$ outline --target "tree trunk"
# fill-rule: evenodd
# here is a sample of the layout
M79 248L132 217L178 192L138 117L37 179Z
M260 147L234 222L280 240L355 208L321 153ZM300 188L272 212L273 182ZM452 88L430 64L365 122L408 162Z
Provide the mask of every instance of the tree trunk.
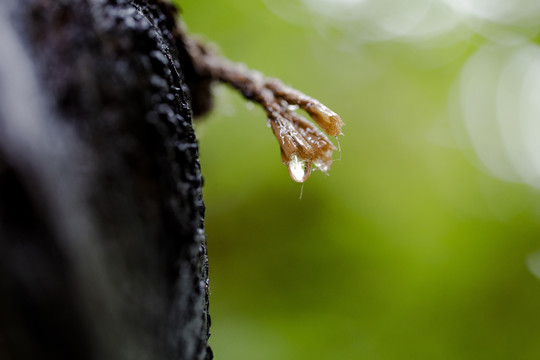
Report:
M130 359L212 359L207 343L209 334L207 260L203 221L204 211L197 143L192 127L190 88L197 96L197 112L206 106L207 90L197 78L179 37L175 36L174 10L162 0L5 0L0 3L0 217L0 359Z

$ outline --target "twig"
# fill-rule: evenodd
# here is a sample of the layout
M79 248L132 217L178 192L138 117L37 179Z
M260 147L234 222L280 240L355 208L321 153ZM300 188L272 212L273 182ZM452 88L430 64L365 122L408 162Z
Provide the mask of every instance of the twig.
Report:
M280 80L266 77L258 71L248 69L244 64L236 63L218 55L213 49L191 37L184 36L183 40L188 52L192 58L196 71L201 75L226 83L239 90L245 98L261 105L267 114L270 125L280 146L282 161L288 167L291 178L297 182L304 182L310 176L312 164L318 169L327 173L332 163L332 153L337 149L325 134L336 137L342 134L341 128L344 124L338 115L315 99L308 96L297 90L284 85ZM298 107L306 111L312 119L322 130L294 111Z

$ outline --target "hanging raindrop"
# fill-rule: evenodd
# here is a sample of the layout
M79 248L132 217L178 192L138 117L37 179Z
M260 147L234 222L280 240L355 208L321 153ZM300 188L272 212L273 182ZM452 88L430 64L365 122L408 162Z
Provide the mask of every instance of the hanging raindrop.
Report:
M301 183L307 180L310 175L311 171L311 161L307 161L300 158L295 154L292 154L289 161L287 164L290 176L295 182Z

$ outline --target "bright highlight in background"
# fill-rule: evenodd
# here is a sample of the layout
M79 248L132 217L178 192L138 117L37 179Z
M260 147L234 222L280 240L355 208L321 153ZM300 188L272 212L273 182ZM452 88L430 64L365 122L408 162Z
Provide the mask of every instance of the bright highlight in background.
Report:
M519 36L534 37L540 25L540 3L535 0L416 0L409 1L391 0L265 0L266 5L279 16L291 22L304 23L306 18L310 19L309 25L316 29L324 36L336 36L336 31L342 39L351 45L369 42L395 40L409 42L425 41L452 35L455 39L462 40L465 34L479 33L495 41L509 42L515 40L513 30L519 30ZM434 43L431 46L442 46Z
M459 100L466 128L472 144L482 163L492 174L508 181L521 181L540 189L540 46L528 44L517 47L503 47L485 46L470 58L460 75Z

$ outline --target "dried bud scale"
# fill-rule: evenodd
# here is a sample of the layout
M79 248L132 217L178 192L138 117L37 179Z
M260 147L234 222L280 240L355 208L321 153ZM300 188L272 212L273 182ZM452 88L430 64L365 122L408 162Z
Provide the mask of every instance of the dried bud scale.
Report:
M218 55L210 47L199 42L190 37L183 35L183 41L193 61L196 71L201 75L226 83L239 90L245 98L261 105L267 114L269 124L280 146L282 162L287 166L292 179L297 182L304 182L310 176L312 165L327 174L332 164L332 153L337 149L325 134L335 137L342 134L343 121L337 114L321 103L297 90L284 85L280 80L263 76L260 72L248 69L244 64L235 63ZM303 109L321 129L317 127L306 119L295 112L297 108Z
M277 97L282 99L292 105L296 105L307 112L314 121L323 129L325 133L331 136L335 136L342 135L342 129L343 123L339 115L334 112L317 100L306 95L297 90L284 85L279 79L268 79L265 85L268 89L272 90Z

